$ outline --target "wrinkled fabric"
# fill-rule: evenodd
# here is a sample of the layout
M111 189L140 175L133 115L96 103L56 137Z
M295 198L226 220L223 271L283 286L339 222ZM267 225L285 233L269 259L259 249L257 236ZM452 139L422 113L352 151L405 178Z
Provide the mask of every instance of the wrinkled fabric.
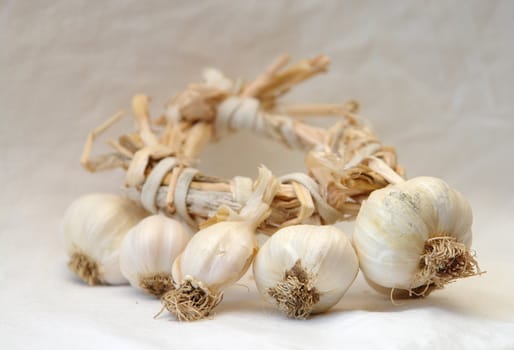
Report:
M215 2L115 1L4 1L0 3L0 206L0 348L5 349L88 349L95 348L158 349L192 348L321 349L514 349L514 261L513 254L514 200L512 186L514 139L514 48L512 44L514 1L387 2L344 1L219 1ZM123 183L123 170L90 175L78 163L87 133L121 108L129 111L131 94L144 92L152 96L151 114L158 117L167 99L201 78L201 70L208 65L218 68L231 77L251 79L283 51L299 59L325 52L333 61L329 72L304 83L285 98L290 102L341 102L351 98L361 101L361 112L372 124L380 139L396 148L409 177L423 175L440 177L466 195L474 210L474 248L486 274L455 283L425 299L391 304L389 297L376 294L360 276L333 312L301 322L288 320L260 301L250 274L240 284L227 290L224 300L210 320L180 325L165 314L154 320L161 303L129 287L86 287L67 270L65 252L58 229L65 208L79 195L91 192L117 192ZM277 175L304 170L303 155L245 133L229 136L205 149L199 168L203 173L229 178L236 175L257 177L257 165L263 163ZM106 151L105 141L134 127L128 116L95 144L95 155ZM313 118L308 121L326 126L337 121L329 118ZM352 224L342 225L350 234Z

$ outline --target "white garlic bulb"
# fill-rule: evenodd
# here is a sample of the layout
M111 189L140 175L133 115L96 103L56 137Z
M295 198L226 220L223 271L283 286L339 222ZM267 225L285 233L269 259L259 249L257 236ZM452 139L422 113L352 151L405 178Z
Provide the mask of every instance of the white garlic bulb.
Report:
M472 212L470 206L460 193L438 178L426 177L419 177L372 192L361 208L356 221L353 239L363 273L372 286L385 287L392 292L396 289L407 290L409 295L425 296L434 289L441 288L446 284L456 279L475 275L479 272L476 260L469 249L472 241Z
M120 266L122 274L128 279L131 285L148 293L156 296L160 296L174 287L171 272L172 265L178 255L182 252L190 238L190 236L183 224L176 220L160 215L153 215L144 219L132 228L129 231L123 240L120 250Z
M61 227L65 243L70 260L68 265L73 272L90 285L101 284L122 284L127 282L120 271L119 260L119 247L123 238L131 227L149 214L134 202L124 198L110 194L89 194L76 199L67 210Z
M297 225L287 227L279 230L261 247L253 264L254 277L259 291L263 298L269 303L276 306L289 317L303 319L312 314L324 312L336 304L343 296L358 274L359 268L358 260L350 241L342 231L334 226Z
M172 272L173 278L180 286L163 295L163 302L167 309L180 320L192 321L205 317L222 300L222 290L240 279L248 269L258 249L255 237L255 224L250 225L245 221L238 222L220 222L199 231L191 240L184 251L175 261Z
M244 208L237 214L225 207L221 207L213 220L228 220L215 223L201 230L192 237L182 254L174 262L172 273L174 281L178 284L177 288L164 294L162 300L164 307L180 321L192 321L206 317L215 306L221 301L224 289L239 280L249 268L258 249L255 233L257 226L270 214L269 203L272 199L278 187L278 182L265 167L261 167L255 189Z

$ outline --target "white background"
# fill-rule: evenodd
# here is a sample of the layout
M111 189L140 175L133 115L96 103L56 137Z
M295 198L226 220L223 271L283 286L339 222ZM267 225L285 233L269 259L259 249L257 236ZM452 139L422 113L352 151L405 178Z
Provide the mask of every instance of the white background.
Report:
M373 1L318 2L314 1L206 2L120 1L1 1L0 8L0 349L122 348L141 349L210 347L324 349L429 348L514 349L514 201L513 197L514 105L514 2L510 1ZM396 306L367 287L360 276L339 305L331 313L300 322L285 319L260 301L251 280L245 280L251 291L236 286L228 290L223 304L218 307L213 320L180 325L167 316L152 320L160 304L128 287L86 287L69 273L58 229L64 209L76 196L93 191L117 191L123 180L123 171L89 175L77 163L87 132L120 108L128 108L132 94L143 91L153 96L152 113L159 113L167 98L180 91L188 82L199 81L202 67L216 66L231 76L251 78L281 52L288 52L298 59L324 53L333 58L331 71L296 90L288 99L293 102L339 102L353 97L362 103L362 110L384 142L396 147L409 176L428 175L442 177L466 195L474 209L474 246L486 275L458 282L424 300ZM255 177L257 164L266 163L276 174L303 170L302 155L248 135L236 135L208 148L200 168L205 173L229 177L239 174ZM114 133L133 127L128 119Z

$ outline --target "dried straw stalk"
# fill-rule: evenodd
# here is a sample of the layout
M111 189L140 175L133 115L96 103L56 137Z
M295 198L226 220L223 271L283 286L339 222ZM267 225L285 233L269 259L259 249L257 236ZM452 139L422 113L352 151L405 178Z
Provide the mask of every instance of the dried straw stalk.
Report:
M86 142L81 160L82 165L89 171L98 171L121 167L127 171L125 188L128 196L140 202L151 211L159 210L171 216L177 214L193 226L201 225L207 220L216 220L218 206L223 205L239 211L252 189L250 179L238 177L228 180L200 174L193 169L205 144L237 130L248 129L286 145L306 152L307 174L293 174L284 177L272 204L272 214L259 226L260 231L270 234L284 226L301 223L329 224L336 221L354 219L363 200L373 191L396 181L404 172L397 162L395 149L383 146L357 114L358 104L352 101L338 105L324 105L310 104L282 106L277 103L278 98L303 81L328 69L329 59L322 55L287 67L290 57L284 54L252 82L243 84L229 80L216 70L206 70L204 83L192 84L168 102L164 115L152 120L148 111L149 97L136 94L131 103L137 126L136 132L121 135L118 139L108 141L114 152L96 157L90 156L94 140L122 117L121 111L90 133ZM338 122L328 130L308 125L295 118L302 116L338 116Z

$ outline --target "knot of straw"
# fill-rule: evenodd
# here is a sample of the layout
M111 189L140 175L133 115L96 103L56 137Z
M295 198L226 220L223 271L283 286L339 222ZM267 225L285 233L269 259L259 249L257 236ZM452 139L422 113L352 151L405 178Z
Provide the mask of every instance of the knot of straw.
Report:
M419 270L415 276L412 285L417 287L409 288L409 296L426 296L436 289L442 288L447 284L459 279L479 275L482 273L475 258L474 253L462 243L457 241L455 237L445 236L429 238L425 243L424 250L420 257Z
M68 266L71 270L73 272L82 279L82 280L90 285L97 285L102 284L100 277L99 269L97 263L88 256L83 253L75 252L71 257L69 263L68 261Z
M223 299L223 294L219 292L215 293L208 288L193 280L189 279L183 282L178 288L168 291L160 298L163 305L163 309L167 309L170 313L174 315L178 321L195 321L207 317L213 308L217 306Z
M312 313L314 306L320 299L320 295L318 291L312 284L312 280L308 273L301 267L301 260L298 260L292 268L285 273L283 280L277 283L275 287L268 290L268 294L275 299L279 309L290 318L301 319L306 319Z

